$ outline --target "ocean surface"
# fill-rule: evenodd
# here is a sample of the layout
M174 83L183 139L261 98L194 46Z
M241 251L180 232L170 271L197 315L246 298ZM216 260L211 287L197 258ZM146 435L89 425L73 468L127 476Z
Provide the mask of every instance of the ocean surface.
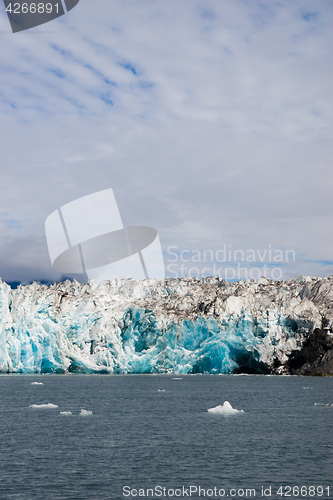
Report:
M122 376L98 375L1 375L0 383L0 500L98 500L136 498L267 498L333 498L333 407L314 405L333 403L333 377L175 375L126 375ZM244 413L227 416L206 412L210 408L221 405L225 400ZM50 403L58 407L30 407ZM80 415L82 408L93 414ZM62 416L60 412L73 412Z

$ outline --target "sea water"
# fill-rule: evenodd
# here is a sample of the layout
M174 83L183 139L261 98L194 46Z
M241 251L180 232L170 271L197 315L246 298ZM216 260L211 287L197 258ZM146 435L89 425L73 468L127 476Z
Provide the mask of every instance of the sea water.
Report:
M327 377L176 375L46 375L42 376L4 375L0 377L0 500L98 500L136 498L329 498L333 499L333 427L333 406L320 406L333 403L333 378ZM208 413L208 409L222 404L228 400L233 407L244 412L231 415Z

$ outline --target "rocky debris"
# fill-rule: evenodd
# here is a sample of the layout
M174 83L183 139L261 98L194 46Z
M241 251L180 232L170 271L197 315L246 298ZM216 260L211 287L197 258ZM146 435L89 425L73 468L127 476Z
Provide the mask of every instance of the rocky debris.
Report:
M333 375L333 334L327 329L315 329L305 341L301 349L292 353L288 361L287 366L291 374L308 375L328 374Z

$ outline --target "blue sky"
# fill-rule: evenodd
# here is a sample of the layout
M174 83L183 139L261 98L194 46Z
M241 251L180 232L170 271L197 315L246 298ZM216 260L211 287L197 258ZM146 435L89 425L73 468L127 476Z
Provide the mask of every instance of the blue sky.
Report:
M0 276L7 281L23 281L61 278L50 266L43 222L56 208L77 198L108 187L113 188L124 223L152 226L158 230L166 257L170 246L176 246L179 254L185 249L218 251L225 243L235 249L263 251L269 248L296 251L296 261L281 265L284 278L307 274L325 276L333 274L332 183L332 2L323 0L276 1L198 0L100 0L96 2L82 0L73 10L56 20L25 32L12 34L2 4L0 11L0 34L2 45L0 60L1 185L0 208Z

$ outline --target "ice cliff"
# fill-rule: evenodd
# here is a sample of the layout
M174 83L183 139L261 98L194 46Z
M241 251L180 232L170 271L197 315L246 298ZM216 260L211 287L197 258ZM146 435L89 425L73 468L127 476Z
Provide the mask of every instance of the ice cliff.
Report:
M92 280L86 284L68 281L47 286L35 283L12 290L9 285L0 281L0 373L62 373L67 372L100 373L299 373L322 371L333 372L332 340L333 314L333 278L302 277L275 283L264 278L230 283L216 278L199 279L191 278L137 281L121 279L103 282L97 285Z

